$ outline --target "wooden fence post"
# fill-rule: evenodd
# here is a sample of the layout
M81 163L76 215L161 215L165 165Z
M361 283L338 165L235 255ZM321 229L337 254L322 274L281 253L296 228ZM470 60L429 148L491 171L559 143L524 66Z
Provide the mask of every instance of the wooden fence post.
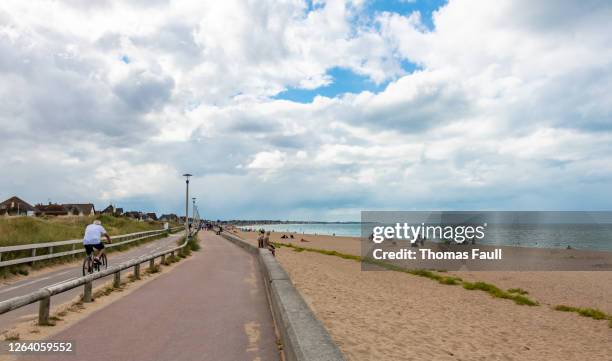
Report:
M50 305L50 295L39 301L39 312L38 325L43 325L41 326L49 325Z
M35 257L36 255L36 248L33 248L31 251L31 257ZM32 261L30 264L30 266L34 266L35 261Z
M114 277L113 286L115 288L119 288L121 285L121 280L120 271L118 271L114 273Z
M134 275L135 279L140 279L140 264L136 264L134 267Z
M92 302L92 282L93 281L89 280L85 282L84 287L83 302Z

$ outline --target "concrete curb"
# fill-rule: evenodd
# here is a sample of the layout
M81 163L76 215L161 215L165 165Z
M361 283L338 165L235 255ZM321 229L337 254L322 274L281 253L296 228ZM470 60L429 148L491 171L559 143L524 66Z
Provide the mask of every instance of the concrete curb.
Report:
M221 236L249 252L258 256L261 266L276 325L280 332L286 360L291 361L343 361L345 358L324 327L311 310L292 283L287 273L267 249L260 249L232 234L223 232Z

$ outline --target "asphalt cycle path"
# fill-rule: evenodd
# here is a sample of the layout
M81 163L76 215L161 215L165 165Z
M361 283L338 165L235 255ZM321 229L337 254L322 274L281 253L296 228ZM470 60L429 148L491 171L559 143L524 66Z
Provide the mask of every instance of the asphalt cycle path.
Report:
M263 282L256 257L212 232L200 232L199 236L202 249L186 260L178 263L176 267L112 303L94 312L50 338L54 340L74 340L76 345L74 354L60 354L29 356L23 360L65 361L76 360L101 361L171 361L225 361L271 361L280 359L273 322Z
M85 252L77 255L78 262L63 265L49 269L48 271L42 270L33 275L14 281L3 282L0 286L0 301L27 294L38 290L41 288L76 278L82 277L82 261L85 256ZM136 257L176 246L178 240L184 235L183 231L170 236L145 243L123 252L113 252L107 254L109 267ZM0 315L0 331L5 330L9 328L16 323L36 319L38 310L38 302ZM82 286L52 297L52 306L67 302L73 299L83 292ZM94 287L107 282L112 279L112 275L107 277L94 281Z

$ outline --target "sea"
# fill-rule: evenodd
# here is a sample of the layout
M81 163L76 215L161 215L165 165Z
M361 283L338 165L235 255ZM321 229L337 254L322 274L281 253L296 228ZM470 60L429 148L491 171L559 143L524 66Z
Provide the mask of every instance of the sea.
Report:
M612 251L612 224L598 224L492 224L488 225L486 238L478 242L483 244L543 248L555 248L564 249L568 247L575 249L606 251ZM326 235L361 237L362 228L360 223L288 223L286 224L258 224L240 227L244 229L263 229L269 231L305 234Z

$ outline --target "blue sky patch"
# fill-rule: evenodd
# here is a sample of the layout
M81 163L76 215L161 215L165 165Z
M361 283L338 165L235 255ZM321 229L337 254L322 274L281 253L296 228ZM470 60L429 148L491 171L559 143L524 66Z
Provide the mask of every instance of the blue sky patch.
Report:
M310 89L290 88L276 95L274 99L281 99L290 100L296 102L307 103L312 102L315 96L319 95L329 97L334 97L341 94L348 93L358 93L364 91L378 92L384 89L387 85L388 81L377 85L366 76L359 75L346 68L334 67L327 72L333 79L331 84L314 89Z
M326 73L332 77L332 83L328 85L313 89L289 88L273 97L275 99L281 99L304 103L310 103L318 95L332 98L345 93L359 93L365 91L369 91L374 93L378 93L386 88L390 81L390 79L379 84L374 83L369 77L357 74L350 69L339 67L333 67ZM420 68L417 65L406 60L401 60L400 65L406 73L411 73Z
M357 74L349 69L340 67L333 67L326 72L333 78L331 84L314 89L306 89L290 87L273 97L275 99L281 99L304 103L310 103L318 95L324 96L332 98L345 93L359 93L365 91L376 93L384 90L391 80L376 84L366 76ZM423 0L419 1L401 0L368 0L363 9L367 17L370 17L372 21L376 14L382 12L392 12L404 15L408 15L415 11L420 11L422 23L429 29L433 31L432 13L441 7L446 4L447 0ZM403 58L400 62L400 66L407 75L419 69L419 66ZM313 0L307 0L307 11L314 11L324 6L324 3L313 4Z
M414 1L404 0L374 0L366 2L367 13L383 12L384 11L397 13L403 15L408 15L415 11L419 11L421 15L421 21L429 30L433 30L434 27L432 17L432 13L447 3L447 0L418 0Z
M413 63L406 59L402 59L400 62L400 67L407 73L412 73L418 70L420 70L423 68L418 65L414 63Z
M315 4L312 0L308 0L306 1L307 5L307 12L314 11L316 10L324 7L324 3L319 3Z

